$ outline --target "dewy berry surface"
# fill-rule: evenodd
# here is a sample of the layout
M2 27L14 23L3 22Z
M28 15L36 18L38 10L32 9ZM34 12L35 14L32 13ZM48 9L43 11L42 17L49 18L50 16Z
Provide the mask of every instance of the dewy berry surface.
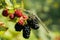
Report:
M25 38L29 38L30 36L30 27L27 25L26 24L23 28L23 37Z
M4 11L3 9L2 15L6 17L8 16L8 10L6 8Z
M14 16L21 17L23 15L21 10L16 9L14 14L16 15Z

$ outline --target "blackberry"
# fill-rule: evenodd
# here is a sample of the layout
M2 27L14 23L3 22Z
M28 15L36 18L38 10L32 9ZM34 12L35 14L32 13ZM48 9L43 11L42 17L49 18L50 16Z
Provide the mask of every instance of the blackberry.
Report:
M30 18L27 20L28 25L32 28L34 29L38 29L39 28L38 24L38 20L34 15L33 19L32 17L28 17Z
M29 25L34 23L37 24L38 24L38 19L35 17L29 17L29 19L27 21Z
M30 37L30 27L27 25L25 25L23 29L23 37L27 39Z
M6 8L4 11L3 9L2 15L6 17L8 16L8 10Z
M23 28L23 26L17 23L15 25L15 30L17 31L21 31Z
M37 30L39 27L39 25L38 24L34 24L30 27Z

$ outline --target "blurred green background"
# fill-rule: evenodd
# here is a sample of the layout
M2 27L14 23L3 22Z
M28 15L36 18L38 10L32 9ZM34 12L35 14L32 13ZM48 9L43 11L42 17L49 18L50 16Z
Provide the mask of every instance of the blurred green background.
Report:
M8 26L9 29L6 31L0 31L0 40L60 40L60 0L0 0L0 21L4 22L7 28ZM30 11L35 13L41 20L46 26L47 30L48 28L49 33L48 34L42 26L44 25L41 25L41 22L40 25L41 27L37 30L33 30L32 29L31 34L29 39L24 39L22 36L22 32L16 32L14 28L15 22L13 21L8 21L8 19L4 17L3 17L1 13L2 13L2 10L6 7L10 9L17 8L22 8L27 10L31 10ZM28 14L28 13L27 12L27 14ZM0 29L1 29L1 28L0 27ZM12 30L13 30L13 31L12 32Z

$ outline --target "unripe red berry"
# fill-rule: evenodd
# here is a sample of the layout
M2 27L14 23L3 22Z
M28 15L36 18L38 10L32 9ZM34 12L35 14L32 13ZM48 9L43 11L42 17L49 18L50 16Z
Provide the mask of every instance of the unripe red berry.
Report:
M23 15L21 11L22 10L15 10L15 14L14 12L15 16L20 17Z
M26 21L28 18L28 16L27 15L23 15L23 17Z
M23 25L24 21L22 20L21 19L18 23L21 25Z
M15 18L14 14L10 14L9 17L10 19L14 19Z
M20 17L19 21L17 22L21 25L25 24L24 23L24 21L23 17Z
M8 16L8 9L4 9L6 10L3 10L2 15L6 17Z

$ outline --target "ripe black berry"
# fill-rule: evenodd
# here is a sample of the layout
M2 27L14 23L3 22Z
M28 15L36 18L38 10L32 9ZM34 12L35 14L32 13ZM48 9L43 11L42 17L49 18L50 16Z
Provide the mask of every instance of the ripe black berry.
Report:
M38 23L38 19L35 17L32 18L33 17L29 17L30 19L27 20L28 25L32 28L34 29L38 29L39 28Z
M17 31L21 31L23 28L23 26L17 23L15 25L15 30Z
M30 27L37 30L39 27L39 25L38 24L34 24Z
M27 21L29 25L34 24L38 24L38 19L35 17L29 17L29 19Z
M7 10L3 10L2 15L6 17L8 16L8 10L6 9Z
M27 39L30 37L30 27L27 25L25 25L23 29L23 37Z

